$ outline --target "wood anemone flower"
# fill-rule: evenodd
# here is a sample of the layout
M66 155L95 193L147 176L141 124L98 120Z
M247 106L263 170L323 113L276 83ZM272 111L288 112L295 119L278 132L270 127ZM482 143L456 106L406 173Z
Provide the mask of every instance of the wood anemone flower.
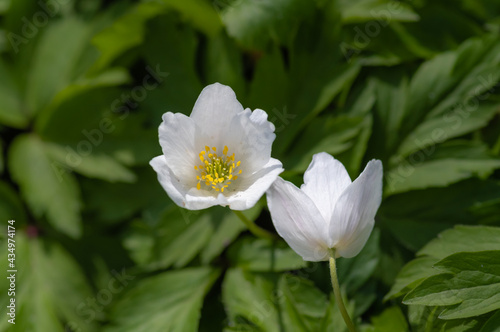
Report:
M329 260L331 253L335 252L335 257L355 257L364 246L374 226L374 218L382 199L382 180L383 172L381 160L373 160L369 162L364 170L353 183L342 163L326 153L320 153L313 156L313 160L304 174L304 183L300 189L288 181L278 178L267 192L268 205L275 228L293 250L307 261L322 261Z
M243 109L231 87L216 83L204 88L197 100L190 116L179 113L166 112L163 116L163 121L159 128L159 138L163 154L152 159L149 163L157 173L159 181L171 199L181 207L193 210L203 209L217 205L228 206L234 210L244 210L253 207L260 198L283 170L281 161L271 158L272 144L276 136L274 132L275 126L267 120L267 113L259 109L253 110Z

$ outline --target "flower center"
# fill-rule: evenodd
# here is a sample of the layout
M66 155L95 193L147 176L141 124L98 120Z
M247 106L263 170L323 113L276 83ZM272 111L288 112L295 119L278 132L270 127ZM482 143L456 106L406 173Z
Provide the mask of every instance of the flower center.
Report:
M241 174L242 170L237 171L236 169L240 166L240 161L235 162L235 157L234 153L228 157L228 146L224 147L222 156L218 156L216 153L216 147L209 148L207 145L199 154L199 158L202 164L198 166L198 165L193 168L201 173L195 177L198 181L196 189L201 190L201 182L218 192L223 192L230 185L232 180L236 180L238 176L233 174Z

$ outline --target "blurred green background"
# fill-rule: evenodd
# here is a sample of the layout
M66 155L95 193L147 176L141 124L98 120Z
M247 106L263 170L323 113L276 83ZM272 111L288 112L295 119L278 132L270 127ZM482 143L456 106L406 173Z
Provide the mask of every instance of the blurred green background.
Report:
M15 220L16 325L8 324L9 280L0 277L1 331L270 331L343 331L344 327L331 294L327 263L306 263L282 242L255 238L229 209L219 207L201 211L182 210L172 203L160 186L148 160L161 153L157 130L165 111L189 113L203 87L216 81L231 86L244 107L265 109L277 130L272 156L281 160L286 170L281 176L299 185L313 154L324 150L343 162L354 179L370 158L384 161L384 198L376 219L375 229L365 249L354 259L339 259L340 283L348 299L351 315L362 331L495 331L500 324L500 73L500 2L490 0L424 0L402 1L378 0L199 0L117 1L93 0L0 0L0 173L1 267L8 270L7 220ZM244 214L260 226L274 232L264 199ZM445 292L454 287L458 290L451 295Z

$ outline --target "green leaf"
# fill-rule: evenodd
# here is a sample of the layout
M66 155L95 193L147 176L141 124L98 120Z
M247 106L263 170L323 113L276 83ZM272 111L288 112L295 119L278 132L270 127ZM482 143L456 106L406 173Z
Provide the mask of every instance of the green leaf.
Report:
M400 144L398 136L393 134L398 131L401 125L402 120L405 115L405 106L407 98L408 84L408 79L404 72L395 70L391 71L379 70L372 78L368 84L373 86L376 97L376 110L375 115L377 118L377 123L383 130L378 130L374 132L378 137L382 137L381 142L385 142L385 150L391 151Z
M386 309L379 315L371 318L373 327L367 331L374 332L398 331L402 332L409 331L409 327L405 317L401 310L398 306L394 306Z
M27 84L26 97L29 113L35 114L48 104L57 93L72 82L77 74L76 69L85 53L90 34L90 26L80 19L67 17L67 18L54 22L45 28L34 53L38 55L32 59L31 67Z
M379 263L380 255L380 250L379 246L380 238L380 232L378 229L374 229L367 242L359 254L355 257L347 259L345 258L339 259L337 263L338 275L339 280L342 282L342 286L348 295L355 295L359 288L369 280L375 271Z
M233 268L227 271L222 286L222 299L226 309L230 326L237 326L240 330L244 328L253 331L277 332L280 331L279 314L276 305L277 299L273 298L273 290L278 280L267 277Z
M20 128L24 128L28 123L28 117L23 106L20 88L12 73L2 59L0 59L0 123L9 126Z
M75 171L85 176L92 178L96 178L106 180L110 182L134 182L136 179L136 175L108 155L100 154L92 154L83 156L69 146L62 147L62 145L46 143L45 147L48 155L60 169L60 171L70 172Z
M391 195L417 189L425 189L431 187L445 187L453 183L472 177L476 177L485 178L496 169L500 168L500 159L463 159L450 158L446 159L432 160L415 166L409 165L411 175L405 177L400 175L399 171L394 170L390 175L390 184L386 186L385 195Z
M443 310L443 308L435 306L431 307L420 305L410 305L408 308L408 317L413 330L410 331L419 332L437 331L456 332L476 332L484 322L487 315L485 315L478 317L464 319L446 320L437 319L439 315Z
M17 192L9 185L1 180L0 182L0 219L5 221L10 220L15 220L19 224L17 225L26 223L27 217L22 202L19 197Z
M371 21L375 20L383 22L383 27L393 21L414 22L419 20L419 15L413 11L412 7L403 2L374 0L363 0L353 1L341 0L339 4L342 15L342 21L345 23L357 23Z
M4 145L2 140L0 138L0 175L2 175L4 171L5 166L4 165Z
M257 239L248 237L238 241L229 249L228 256L233 266L237 266L247 270L256 271L278 271L293 270L305 267L306 262L282 241L274 241L263 239Z
M451 229L447 230L443 232L435 239L428 244L418 252L419 256L427 255L439 259L443 259L448 256L458 252L463 252L496 250L500 250L500 227L476 226L466 226L458 225Z
M122 220L131 218L142 211L148 211L153 210L159 207L163 210L166 204L165 192L158 182L156 173L148 166L147 167L134 169L134 173L137 177L137 181L133 183L113 183L87 179L81 180L83 197L87 197L86 202L86 208L98 217L101 222L119 222Z
M500 66L500 60L496 56L500 47L496 41L496 35L489 35L482 38L470 39L463 43L458 50L446 52L422 64L411 79L403 124L400 133L407 137L403 140L398 152L400 156L405 157L414 152L482 127L490 120L499 107L497 103L493 103L487 99L492 95L490 90L498 80L498 70Z
M82 332L97 331L95 322L96 311L93 307L89 307L87 300L95 299L96 295L91 290L80 267L68 253L58 244L38 239L30 239L18 228L15 235L16 245L16 258L15 263L17 268L15 297L16 301L16 324L12 325L4 318L0 323L0 331L24 332L29 331L64 331L69 327L73 328L78 327ZM3 307L9 300L7 294L9 279L3 278L0 284L2 291L0 298ZM6 249L2 255L2 261L7 261ZM1 245L6 248L6 240Z
M432 267L436 261L436 257L429 257L420 257L413 260L408 263L400 270L394 283L389 291L384 298L386 300L404 295L417 286L423 280L428 277L439 273L440 272Z
M9 11L7 10L9 9L11 0L0 0L0 14L4 14Z
M286 129L290 122L293 121L296 115L290 115L287 103L287 96L289 84L288 75L285 66L283 56L278 47L274 47L268 52L259 57L256 62L252 80L250 83L247 99L243 106L253 109L257 108L265 110L268 114L268 120L275 125L275 133L279 136L282 131Z
M390 230L403 246L414 252L420 249L440 232L457 224L470 224L485 223L489 220L498 220L494 206L500 198L500 184L494 181L481 181L477 179L470 179L442 188L434 188L409 192L388 197L381 206L378 213L378 217L382 224Z
M218 82L229 86L235 91L236 95L241 96L245 90L245 82L243 78L243 65L241 53L232 39L228 38L225 33L219 33L219 34L209 39L207 43L207 51L205 65L206 79L207 83L211 83Z
M395 298L407 293L420 284L425 278L433 276L441 272L440 270L433 268L434 264L450 255L461 252L477 252L491 250L499 250L500 228L496 227L478 226L468 226L458 225L441 233L438 237L430 242L416 254L419 256L405 265L398 274L396 279L385 299Z
M221 15L229 35L237 39L244 47L252 49L265 49L268 44L272 41L278 44L286 44L292 36L297 25L297 21L302 18L310 16L314 8L313 2L308 2L297 0L288 1L284 0L272 1L268 0L258 1L245 0L231 3L228 7L224 8Z
M329 301L323 292L316 288L312 282L299 276L290 274L283 274L279 277L275 275L253 273L239 269L230 269L226 274L222 288L223 301L228 314L230 330L237 331L251 331L274 332L286 331L309 332L324 332L333 330L342 332L347 330L333 299ZM352 315L352 306L348 306L348 310Z
M230 210L218 206L204 212L186 210L172 205L158 220L148 220L148 224L142 221L133 224L131 231L126 236L124 240L125 247L130 250L139 265L147 270L153 270L165 268L173 265L177 268L185 266L193 260L197 255L201 254L201 258L204 263L208 263L223 251L244 229L243 225ZM262 205L257 205L253 208L244 212L251 220L255 219L262 209ZM147 244L147 249L143 247Z
M398 151L401 156L407 156L421 149L427 154L426 148L433 149L434 146L446 140L464 135L477 129L484 127L495 115L500 109L500 105L496 103L483 102L479 104L479 100L472 99L470 107L466 102L457 108L441 116L435 117L426 121L421 123L401 144Z
M313 119L298 137L298 141L291 152L285 157L284 162L288 170L300 173L305 171L309 165L314 154L321 152L326 152L335 156L352 148L355 144L363 128L363 118L357 117L352 118L343 116L338 117L326 116L320 116Z
M140 281L122 297L114 307L111 313L111 325L104 331L109 332L117 331L124 332L130 331L139 332L143 331L152 332L160 331L183 332L197 331L203 299L220 273L207 267L205 268L192 268L176 271L162 273Z
M74 238L79 237L81 233L81 225L80 212L81 206L79 189L76 181L72 175L58 170L53 160L49 156L45 145L37 136L25 134L17 137L10 148L9 157L9 169L13 178L19 185L23 196L26 200L34 215L38 217L45 215L52 226L58 230Z
M500 332L500 311L497 311L493 316L489 318L479 331L480 332Z
M142 2L133 6L125 13L97 35L93 37L92 42L99 50L101 55L94 65L93 70L100 70L108 65L121 54L134 47L139 45L143 42L145 31L145 23L153 17L160 15L166 10L166 6L156 1Z
M277 294L279 294L278 301L279 307L282 311L283 327L283 331L302 331L306 332L311 331L325 331L320 327L324 324L325 316L328 310L338 310L338 308L329 308L327 298L324 293L317 289L311 281L291 274L284 274L279 281Z
M403 301L407 304L416 304L446 306L452 306L447 308L438 317L442 319L454 319L478 316L500 308L500 250L492 251L466 252L451 255L436 263L435 267L445 273L429 277L407 294Z
M274 145L277 153L284 155L288 152L293 150L291 145L299 132L316 116L322 111L343 91L347 92L360 71L360 64L354 60L347 64L344 55L338 45L340 41L340 24L339 15L333 3L329 3L329 5L322 9L315 17L301 25L293 42L289 57L289 87L287 97L287 105L288 112L292 118L284 128L283 132L277 137Z
M143 104L151 112L150 119L156 119L160 124L161 117L165 111L178 112L190 114L196 100L203 87L196 69L196 53L199 41L195 31L189 26L183 25L175 15L163 15L152 20L148 23L146 38L141 51L150 67L160 74L162 84L148 93L148 97ZM177 45L175 48L170 45Z
M219 32L223 25L219 16L215 9L215 4L210 5L208 2L201 0L187 0L183 1L169 0L160 0L169 7L175 10L186 20L198 29L210 36L214 36Z

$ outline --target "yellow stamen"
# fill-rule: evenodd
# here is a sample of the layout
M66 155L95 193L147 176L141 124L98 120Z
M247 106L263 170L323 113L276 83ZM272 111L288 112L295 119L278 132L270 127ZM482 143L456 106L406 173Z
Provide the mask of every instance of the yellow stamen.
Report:
M200 151L199 157L202 164L194 166L195 171L199 171L198 175L195 176L198 181L196 187L199 191L201 188L201 182L204 182L210 191L210 187L217 192L222 192L231 184L231 180L236 180L238 177L233 174L241 174L243 170L236 170L241 165L241 161L235 162L235 152L229 156L228 155L229 148L225 145L221 156L216 154L217 148L206 146L204 150Z

